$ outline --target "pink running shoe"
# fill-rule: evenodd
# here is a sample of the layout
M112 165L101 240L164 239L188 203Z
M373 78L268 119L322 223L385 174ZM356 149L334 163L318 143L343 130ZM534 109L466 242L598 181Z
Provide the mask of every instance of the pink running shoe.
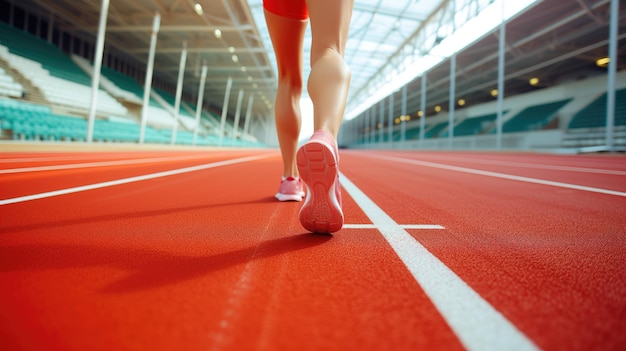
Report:
M334 138L327 132L319 130L315 132L309 141L300 147L296 155L298 170L307 190L305 201L300 211L299 216L301 223L305 229L315 233L330 233L338 231L342 228L344 220L342 209L341 189L338 178L338 150Z
M278 193L274 196L280 201L302 201L302 199L305 195L303 188L302 180L300 178L288 177L281 181Z

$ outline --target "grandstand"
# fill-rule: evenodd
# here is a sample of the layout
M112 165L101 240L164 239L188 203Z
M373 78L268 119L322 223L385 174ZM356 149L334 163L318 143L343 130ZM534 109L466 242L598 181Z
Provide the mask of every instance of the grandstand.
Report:
M505 100L505 111L503 111L502 136L505 147L509 149L528 149L564 152L589 151L601 151L606 138L606 119L607 107L606 78L601 75L581 81L568 83L518 95ZM404 148L408 149L421 148L432 149L449 148L451 142L455 148L484 149L496 149L497 113L497 106L495 102L486 102L469 108L457 110L452 141L448 140L450 126L448 114L444 111L429 118L424 130L424 139L420 140L420 118L409 121L406 125L404 142L401 142L401 125L394 126L394 141L382 143L378 140L368 143L366 137L351 146L361 148ZM620 72L617 76L616 102L614 124L614 145L620 150L626 147L626 72Z
M429 78L426 91L422 92L422 77L418 76L403 85L407 99L402 101L398 87L383 99L370 102L368 109L379 111L380 103L390 99L392 108L384 122L366 120L364 112L357 116L352 113L364 99L385 89L378 82L392 82L400 62L409 61L397 50L385 51L379 69L370 77L362 77L372 63L366 60L372 47L360 39L358 49L350 52L347 58L353 70L353 79L340 142L343 146L361 148L450 148L570 150L574 152L591 147L602 147L610 136L616 149L624 148L626 86L622 60L618 61L613 135L606 135L607 70L588 58L606 56L606 25L589 19L588 11L605 11L606 1L584 10L574 3L553 8L550 4L535 3L508 24L507 41L517 49L518 58L507 62L503 111L499 115L495 95L489 96L486 91L495 87L497 46L494 36L482 36L455 56L460 70L452 94L464 102L456 105L452 116L440 106L450 106L450 59L444 57L426 72ZM117 19L124 18L123 7L115 7L113 21L106 37L106 48L97 95L94 140L100 142L140 143L142 110L147 110L146 142L210 145L255 146L264 145L277 146L271 103L275 85L273 53L265 51L260 54L245 38L249 28L244 24L226 47L221 39L197 30L202 21L191 16L170 14L158 36L155 70L147 106L143 106L147 49L150 38L146 21L127 19L128 28ZM100 10L94 5L83 6L81 15L63 10L71 3L63 1L54 6L2 0L5 11L0 24L0 94L2 110L2 139L18 141L86 141L91 99L94 53L97 33L92 26L97 20ZM180 49L175 48L188 39L185 27L198 38L205 38L225 50L196 47L191 48L183 81L184 85L180 109L176 114L174 94ZM368 39L379 42L398 38L398 45L411 45L428 51L417 32L396 37L370 30L364 18L371 9L357 7L353 26L368 30ZM241 123L235 127L235 110L244 112L246 107L233 96L241 90L250 96L250 128L246 131ZM210 64L205 99L196 123L196 108L201 62ZM252 26L264 26L259 14L260 1L248 1L251 12L240 14ZM402 115L416 116L423 110L421 94L427 94L424 131L419 118L402 119L402 125L391 122ZM402 18L406 25L429 26L434 24ZM232 8L216 9L216 15L231 18ZM582 26L588 29L570 37L560 34ZM272 47L267 36L258 37L264 49ZM572 44L582 47L575 55L567 54ZM528 40L528 28L537 28L532 42ZM548 13L554 19L552 26L543 19ZM550 45L553 37L559 37L559 45ZM446 13L437 11L441 24ZM151 0L143 0L136 8L149 4ZM526 81L532 76L536 81L532 86ZM146 10L144 17L150 18L154 13Z
M87 59L76 55L69 55L45 40L0 22L0 127L2 139L17 141L47 141L86 142L89 112L91 105L91 85L93 66ZM101 88L98 93L97 117L94 124L93 141L105 143L139 143L143 88L135 79L108 67L102 67ZM145 139L145 143L168 144L175 138L177 144L192 145L218 145L219 139L213 116L207 111L202 111L203 120L195 131L196 121L189 108L181 108L177 122L174 118L174 97L162 90L155 88L151 93ZM224 145L237 146L262 146L252 137L233 139L227 137L233 133L227 130ZM180 128L173 139L173 128L176 123Z

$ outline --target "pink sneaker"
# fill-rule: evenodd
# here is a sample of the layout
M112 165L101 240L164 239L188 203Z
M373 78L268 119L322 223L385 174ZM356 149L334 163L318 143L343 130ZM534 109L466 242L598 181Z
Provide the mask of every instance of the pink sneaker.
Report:
M305 195L302 182L300 178L288 177L281 181L278 193L274 196L280 201L302 201L302 199Z
M338 231L342 228L344 220L342 209L341 189L338 178L338 151L335 140L327 131L316 131L308 142L301 146L296 155L298 170L307 190L305 201L300 211L299 218L304 228L315 233L330 233Z

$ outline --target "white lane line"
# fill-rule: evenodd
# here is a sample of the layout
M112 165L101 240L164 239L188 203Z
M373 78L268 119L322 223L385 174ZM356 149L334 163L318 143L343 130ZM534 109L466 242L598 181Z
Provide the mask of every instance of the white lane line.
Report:
M207 158L206 154L202 155L191 155L163 157L144 158L136 159L129 159L109 161L94 162L70 164L45 166L29 167L6 169L0 170L0 174L24 173L29 172L60 170L99 167L125 165L136 164L153 163L171 161L175 161L191 159Z
M340 174L340 178L342 186L356 202L381 233L402 261L425 292L464 346L469 350L538 350L537 346L500 313L496 310L442 262L432 254L370 199L344 175Z
M98 154L89 153L87 154L76 155L70 156L63 156L51 155L44 157L32 157L10 158L0 158L0 163L14 163L37 162L46 162L69 161L88 160L92 161L95 159L110 159L113 155L108 153Z
M87 185L47 192L7 199L0 200L0 206L34 200L51 197L74 193L113 186L152 179L202 170L252 161L275 156L275 153L266 154L239 158L177 169L138 176L120 179Z
M591 168L571 166L565 166L542 164L536 164L519 162L515 162L496 160L487 160L470 157L466 158L461 158L445 156L438 157L440 161L443 160L466 162L485 164L523 168L543 169L550 170L568 171L572 172L601 174L614 175L619 175L623 176L626 175L626 171Z
M469 168L417 160L407 159L390 156L383 156L368 154L367 157L377 158L392 161L409 164L442 169L473 174L512 180L558 187L578 190L605 194L626 197L626 192L617 191L586 186L553 181L539 179L500 173Z
M404 229L419 229L428 230L433 229L437 230L441 229L445 229L442 225L424 224L410 224L408 225L398 225ZM379 227L374 224L344 224L342 229L378 229Z

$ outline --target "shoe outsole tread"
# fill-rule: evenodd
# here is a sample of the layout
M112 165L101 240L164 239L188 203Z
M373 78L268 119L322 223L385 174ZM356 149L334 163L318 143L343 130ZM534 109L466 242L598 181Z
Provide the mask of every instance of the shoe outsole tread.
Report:
M296 158L299 173L307 188L307 193L305 201L300 211L299 218L304 228L315 233L332 233L340 230L344 219L341 207L336 195L336 184L338 172L337 160L331 148L322 141L311 140L302 146L298 151Z

